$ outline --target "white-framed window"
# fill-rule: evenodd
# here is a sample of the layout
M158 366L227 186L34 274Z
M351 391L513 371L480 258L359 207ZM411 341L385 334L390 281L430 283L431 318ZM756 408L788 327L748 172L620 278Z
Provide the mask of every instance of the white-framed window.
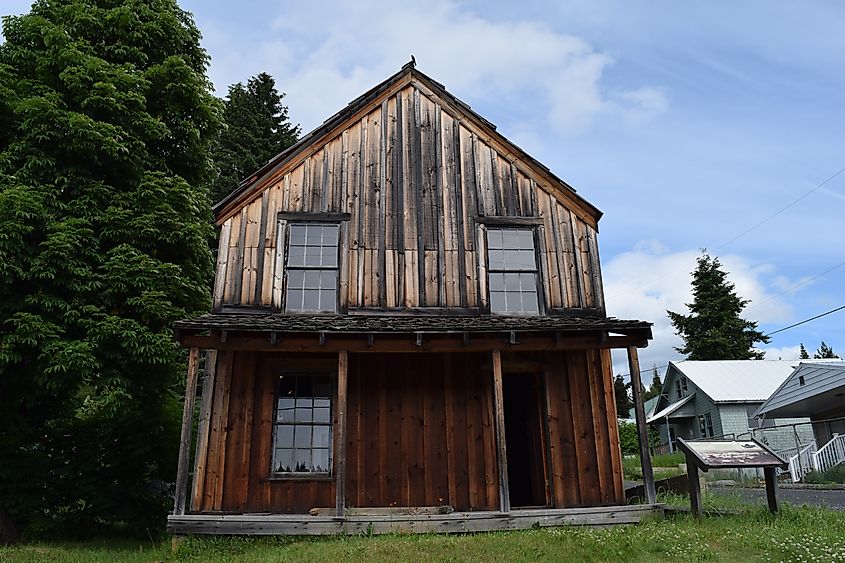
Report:
M338 253L339 225L320 223L291 223L289 227L286 270L287 282L286 286L285 307L287 312L336 312L338 299Z
M278 376L273 438L272 473L277 476L304 474L331 474L332 458L332 402L334 387L334 379L330 374L286 373Z
M539 314L539 309L537 263L533 230L526 228L487 228L488 282L491 313Z
M710 412L705 412L704 414L698 416L700 436L704 438L714 436L714 431Z

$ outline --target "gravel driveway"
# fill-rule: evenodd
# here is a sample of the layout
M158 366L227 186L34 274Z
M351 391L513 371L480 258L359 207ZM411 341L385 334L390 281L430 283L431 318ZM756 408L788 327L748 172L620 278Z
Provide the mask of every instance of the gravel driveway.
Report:
M803 504L826 507L837 510L845 510L845 490L794 489L780 488L778 492L779 501L799 505ZM733 487L718 487L710 486L709 490L714 494L738 495L744 500L752 502L766 503L765 489L759 488Z

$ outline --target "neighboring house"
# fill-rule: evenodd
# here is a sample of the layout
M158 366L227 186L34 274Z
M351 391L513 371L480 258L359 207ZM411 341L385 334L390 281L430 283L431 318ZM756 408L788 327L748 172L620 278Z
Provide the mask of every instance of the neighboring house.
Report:
M585 519L602 524L631 520L655 507L625 507L610 348L625 348L636 367L637 350L651 339L650 323L606 317L597 241L598 210L411 63L354 101L254 174L213 208L221 230L213 297L214 313L175 323L177 340L191 351L176 505L167 525L173 533L355 533L361 531L466 531L552 525ZM199 350L208 350L192 483L186 508L190 417ZM575 507L614 507L605 511Z
M837 360L803 361L771 395L756 412L756 416L782 424L783 419L808 418L812 423L814 444L809 444L806 452L809 463L804 463L803 470L811 468L824 469L836 464L845 461L845 361ZM801 478L806 471L799 471L796 478Z
M787 378L799 362L795 361L742 360L688 361L670 362L663 384L663 392L657 405L647 421L658 429L662 444L673 443L677 438L696 439L714 437L757 438L776 451L791 448L807 440L811 434L808 426L777 428L767 428L775 425L770 421L762 421L756 417L757 410L764 402ZM795 417L779 422L783 424L806 423L808 418Z
M647 419L654 413L654 408L657 404L661 396L656 396L649 399L644 402L644 412ZM628 413L627 418L623 419L626 422L635 422L636 417L635 414L635 407L632 407Z

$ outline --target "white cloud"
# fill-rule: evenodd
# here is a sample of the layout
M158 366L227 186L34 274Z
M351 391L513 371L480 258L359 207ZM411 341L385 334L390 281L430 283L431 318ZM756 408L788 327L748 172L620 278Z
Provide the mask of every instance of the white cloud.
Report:
M776 347L761 347L760 349L765 352L765 359L770 360L794 360L799 358L800 350L799 344L794 346Z
M206 44L214 57L212 72L218 91L259 71L268 71L286 93L292 116L310 130L350 101L397 70L414 54L420 69L443 83L460 97L477 103L510 105L516 121L520 113L551 124L560 132L582 131L600 112L642 121L666 110L666 98L661 89L646 86L610 94L602 91L601 78L613 59L579 37L555 31L543 21L494 21L453 1L398 3L381 0L362 0L354 2L339 1L330 6L323 3L299 3L285 7L263 32L259 27L248 51L233 49L234 39L221 37L221 30L206 31ZM526 109L524 99L534 100Z
M682 341L675 333L666 313L667 310L687 314L686 304L692 300L690 272L695 269L699 250L671 252L659 240L638 241L632 250L615 256L606 261L603 267L604 283L608 314L620 318L638 319L653 322L653 340L648 347L640 352L641 368L644 373L654 365L663 368L669 361L683 358L673 349L682 345ZM770 288L777 277L771 265L754 265L746 258L735 254L719 258L738 294L756 305L753 309L749 306L742 316L760 322L785 322L792 318L792 308L776 294L771 293ZM627 364L622 354L614 358L615 372L628 373ZM787 353L787 349L774 349L766 355Z

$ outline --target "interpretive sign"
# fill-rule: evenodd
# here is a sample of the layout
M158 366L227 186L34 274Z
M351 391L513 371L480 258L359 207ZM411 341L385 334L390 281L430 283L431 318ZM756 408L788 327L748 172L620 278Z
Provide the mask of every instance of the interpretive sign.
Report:
M748 441L724 440L699 440L687 441L678 438L678 447L685 454L690 485L690 496L692 511L697 516L702 515L698 469L706 472L710 469L745 468L763 467L769 508L773 513L777 511L777 493L776 468L787 468L787 462L763 444L752 439Z

